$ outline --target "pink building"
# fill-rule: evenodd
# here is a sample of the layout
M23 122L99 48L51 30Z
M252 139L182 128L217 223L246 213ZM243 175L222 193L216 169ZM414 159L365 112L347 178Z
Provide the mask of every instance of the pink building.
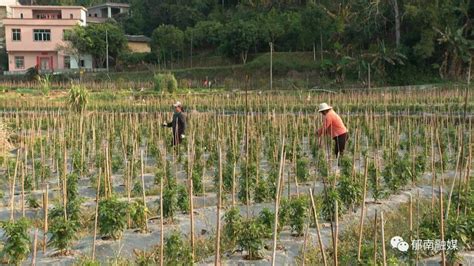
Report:
M92 61L90 56L81 56L81 58L76 58L63 52L58 48L64 44L64 33L76 25L86 26L86 9L78 6L12 6L8 19L4 19L6 46L8 57L9 73L20 73L25 72L28 68L37 66L41 71L58 71L77 68L80 66L84 68L92 68Z

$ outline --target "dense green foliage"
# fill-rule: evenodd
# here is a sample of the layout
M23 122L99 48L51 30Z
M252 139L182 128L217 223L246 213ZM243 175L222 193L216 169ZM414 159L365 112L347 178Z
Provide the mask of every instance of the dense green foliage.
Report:
M97 57L98 64L104 64L103 48L105 44L103 40L105 28L109 30L111 54L114 59L123 44L123 32L130 34L144 34L151 37L153 50L161 62L166 64L184 59L196 54L209 52L233 58L237 62L245 63L250 54L269 52L269 42L273 43L275 52L313 51L315 62L323 75L341 82L349 78L366 82L369 66L373 78L393 83L406 84L438 75L442 78L460 78L465 74L473 49L473 27L470 21L474 8L473 1L457 0L423 1L410 0L378 1L358 0L342 1L302 1L298 0L280 1L234 1L186 0L182 1L162 0L122 0L131 5L131 13L116 15L117 26L111 23L87 26L80 34L81 46ZM88 6L103 1L93 0L38 0L43 4L76 4Z
M20 265L22 261L26 259L30 251L31 241L28 232L30 226L30 222L25 218L21 218L21 219L15 222L4 222L2 226L6 238L5 245L1 253L2 258L5 262L9 264Z
M173 74L169 73L164 74L158 73L154 75L154 87L155 91L162 92L167 92L171 93L176 91L177 89L177 81Z
M92 55L96 67L105 67L107 58L105 53L108 44L108 56L114 58L118 58L119 54L125 51L126 43L126 39L123 31L119 25L115 23L110 22L106 23L99 23L89 24L85 27L77 26L72 30L68 31L65 37L69 42L69 43L59 49L65 50L68 53L78 58L86 54Z
M127 215L129 208L129 204L126 202L120 201L116 198L111 198L100 201L99 205L98 218L100 235L101 234L106 237L110 237L114 239L120 239L127 224Z

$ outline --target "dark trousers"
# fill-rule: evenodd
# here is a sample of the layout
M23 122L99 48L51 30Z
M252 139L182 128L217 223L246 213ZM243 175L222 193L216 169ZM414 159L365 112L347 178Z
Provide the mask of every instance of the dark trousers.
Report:
M336 157L342 156L345 148L345 144L346 144L348 138L348 134L347 133L343 133L345 134L342 134L333 138L333 139L335 142L335 148L334 150Z

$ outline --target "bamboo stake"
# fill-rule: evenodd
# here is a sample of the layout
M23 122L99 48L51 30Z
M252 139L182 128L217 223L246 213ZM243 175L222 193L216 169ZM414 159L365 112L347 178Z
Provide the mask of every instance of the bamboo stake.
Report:
M307 242L309 227L309 225L306 225L306 227L304 237L303 248L302 246L303 260L302 265L305 266L306 260L306 254Z
M220 211L222 203L222 156L222 152L220 144L219 145L219 177L218 190L217 211L217 215L216 236L216 245L215 243L216 249L214 265L216 265L217 266L221 264L220 259L220 234L221 236L220 229L220 219L221 221L220 215Z
M48 224L48 208L49 194L48 196L49 190L49 184L46 183L45 190L45 192L43 196L43 201L44 215L44 219L43 238L43 253L46 253L46 249L47 245L46 244L47 240Z
M359 262L361 261L361 251L363 234L363 230L365 211L365 199L367 191L367 185L368 169L368 165L369 161L367 157L366 160L365 166L364 181L364 185L363 196L361 204L361 214L360 219L359 234L358 249L358 253L357 257Z
M63 198L63 202L64 218L66 222L67 220L67 155L66 142L64 142L64 155L63 174L63 189L62 194Z
M440 218L441 242L444 243L444 222L443 199L443 195L442 186L439 186L439 192L440 202L439 200L440 208ZM446 266L446 256L445 251L443 248L441 251L442 265L445 266Z
M15 201L14 203L15 197L15 186L18 169L19 159L20 150L18 150L16 160L14 173L12 182L11 186L11 190L10 194L11 198L10 203L11 207L10 216L10 221L14 221L14 215Z
M318 220L316 207L314 199L313 194L312 188L309 189L309 193L311 200L312 209L314 220L315 220L316 228L318 239L320 250L320 251L322 255L324 265L327 266L327 262L321 235L319 224Z
M375 210L374 223L374 265L377 265L377 209Z
M99 172L97 185L96 200L95 216L94 225L93 245L92 250L92 260L95 260L96 242L97 233L98 221L98 214L100 199L100 187L101 179L100 177L102 170L103 169L99 168Z
M273 241L272 262L272 266L275 266L276 260L276 254L277 238L278 220L279 202L280 196L281 182L283 170L283 168L285 153L284 149L285 145L285 139L283 136L282 144L280 160L279 171L277 183L277 188L275 202L275 213L274 220L273 237Z
M338 202L336 198L335 203L335 209L334 213L335 217L334 216L335 223L334 232L335 230L333 242L333 246L334 252L333 251L334 261L334 265L337 266L338 264L338 233L339 229L338 218Z
M188 169L189 191L189 195L190 217L190 238L192 254L192 261L194 262L195 253L194 228L194 203L193 196L194 198L193 191L193 181L192 177L193 173L194 158L194 149L192 153L190 150L190 146L194 148L194 131L191 137L190 144L188 144Z
M33 249L32 264L30 265L34 266L36 265L37 249L38 230L39 229L35 228L34 235Z
M409 199L409 223L410 239L410 243L413 239L413 202L412 195L410 192Z
M461 149L459 149L456 162L456 166L453 179L451 185L449 194L448 201L446 209L445 219L448 220L449 216L451 201L454 188L458 171L459 166L460 162L461 153Z
M25 168L27 167L26 164L26 148L25 151L25 163L24 167L20 168L22 169L21 180L21 206L22 216L24 219L25 215L25 187L24 189L25 181Z
M163 266L164 264L164 231L163 210L163 184L164 180L162 175L160 182L160 266ZM167 172L166 148L165 146L162 153L163 155L163 165L165 170L165 174L164 177L166 178L168 173Z
M141 172L142 190L142 194L143 202L145 210L145 229L147 233L149 231L148 226L147 210L146 197L145 183L144 176L144 161L143 163L144 157L144 152L145 151L141 150Z
M384 219L383 212L382 210L380 214L381 224L381 230L382 250L383 262L383 266L385 266L387 265L386 256L385 237L384 230Z

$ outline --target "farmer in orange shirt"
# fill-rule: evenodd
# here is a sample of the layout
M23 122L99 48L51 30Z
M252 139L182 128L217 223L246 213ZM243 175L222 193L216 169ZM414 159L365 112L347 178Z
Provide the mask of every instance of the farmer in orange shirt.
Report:
M318 112L320 112L324 117L323 126L318 131L319 142L321 140L321 136L325 135L330 135L333 140L334 138L335 144L335 152L336 158L343 155L344 150L346 142L348 138L348 131L339 115L326 103L320 104Z

